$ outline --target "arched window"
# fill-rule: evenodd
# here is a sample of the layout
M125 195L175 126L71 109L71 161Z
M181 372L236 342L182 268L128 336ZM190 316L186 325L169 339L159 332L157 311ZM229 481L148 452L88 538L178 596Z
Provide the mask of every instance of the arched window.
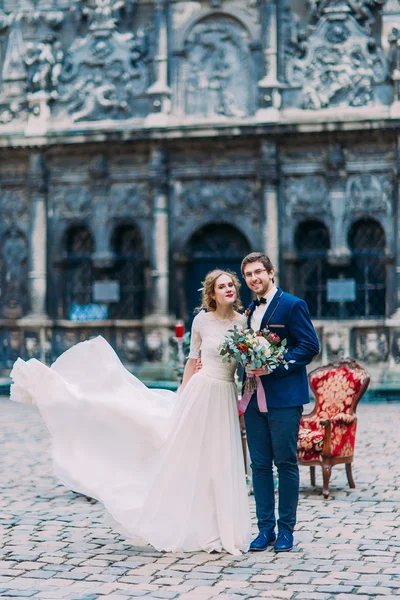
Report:
M331 308L327 301L327 296L326 292L329 266L328 267L327 257L330 246L330 240L329 231L323 223L315 220L309 220L298 225L295 234L295 245L298 252L299 264L297 278L297 294L306 301L310 311L311 316L319 318L331 316Z
M92 256L94 249L94 243L93 238L89 230L81 225L70 229L67 233L66 238L67 262L67 275L65 305L65 317L75 320L84 320L86 307L92 302L92 291L94 279L94 272L92 262Z
M251 250L247 240L239 230L229 224L210 224L201 228L194 234L189 242L188 249L190 258L188 274L186 280L186 291L187 313L190 321L193 317L193 309L199 305L200 295L198 290L207 273L216 268L235 271L242 282L240 269L241 261ZM246 285L243 285L240 292L243 305L247 307L252 296Z
M2 243L0 257L0 315L7 318L18 318L27 313L29 309L28 264L28 244L25 235L14 227L5 236Z
M143 242L141 234L137 227L124 225L119 227L114 231L113 240L113 245L116 255L115 276L119 282L120 290L120 298L119 302L110 304L109 312L110 318L125 319L141 319L144 312L145 290L145 273L144 269L145 265Z
M352 259L348 275L356 280L356 301L348 305L349 315L353 317L371 317L386 316L386 280L385 247L386 243L384 230L378 222L370 218L366 218L356 221L351 227L348 240L352 253Z

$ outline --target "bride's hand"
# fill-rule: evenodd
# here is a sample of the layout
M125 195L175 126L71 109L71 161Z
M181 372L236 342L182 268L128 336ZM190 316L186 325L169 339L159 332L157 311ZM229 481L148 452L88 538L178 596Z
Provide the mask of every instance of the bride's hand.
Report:
M256 368L258 369L248 370L247 373L248 374L259 377L262 376L268 375L273 372L268 368Z

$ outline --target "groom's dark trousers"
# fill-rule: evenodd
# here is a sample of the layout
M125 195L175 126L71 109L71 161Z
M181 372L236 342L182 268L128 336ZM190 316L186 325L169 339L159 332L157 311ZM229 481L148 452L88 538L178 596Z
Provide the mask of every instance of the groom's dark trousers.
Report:
M284 408L269 408L268 413L260 413L255 394L249 404L245 413L245 419L247 438L251 460L254 493L256 501L256 510L259 530L266 529L271 530L275 528L275 502L273 468L274 462L278 471L279 483L278 529L292 532L296 522L296 514L299 492L299 471L296 454L299 425L303 407L299 406Z
M245 424L253 474L253 483L259 529L275 529L275 509L273 471L273 463L278 470L279 500L278 510L279 514L278 525L279 530L294 531L299 491L299 473L296 454L299 425L304 404L309 402L308 381L306 367L319 352L319 342L311 321L307 305L303 300L285 292L278 288L263 317L260 329L268 329L287 341L287 353L284 359L292 361L286 370L282 363L271 374L261 377L267 401L268 413L261 413L258 408L256 396L253 396L245 412ZM251 319L255 306L253 302L248 309L248 326L251 327Z

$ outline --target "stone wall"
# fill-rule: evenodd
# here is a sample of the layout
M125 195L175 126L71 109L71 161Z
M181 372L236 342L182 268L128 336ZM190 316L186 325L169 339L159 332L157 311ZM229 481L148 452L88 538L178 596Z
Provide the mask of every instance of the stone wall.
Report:
M396 129L400 103L400 2L396 0L204 0L70 0L1 0L0 11L0 372L5 376L17 355L38 357L50 361L75 342L102 333L131 368L143 361L167 361L169 336L176 316L189 323L203 271L219 264L236 268L241 255L258 248L270 254L283 287L306 298L321 336L323 362L349 353L369 365L375 385L394 386L400 366L399 203L399 138ZM327 302L327 280L354 279L357 284L357 299L345 304ZM94 299L93 286L111 281L118 284L119 299L102 309ZM76 314L87 309L85 321Z

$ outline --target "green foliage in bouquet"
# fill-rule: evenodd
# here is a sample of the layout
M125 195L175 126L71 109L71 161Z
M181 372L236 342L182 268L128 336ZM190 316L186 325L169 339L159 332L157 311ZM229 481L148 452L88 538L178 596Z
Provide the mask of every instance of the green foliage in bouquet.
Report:
M244 329L234 326L235 327L227 332L224 343L220 346L219 350L224 362L238 361L247 369L267 368L274 371L281 363L287 370L289 363L295 362L294 360L286 361L284 357L287 351L286 347L287 341L282 339L276 334L266 329L259 332L249 329Z

